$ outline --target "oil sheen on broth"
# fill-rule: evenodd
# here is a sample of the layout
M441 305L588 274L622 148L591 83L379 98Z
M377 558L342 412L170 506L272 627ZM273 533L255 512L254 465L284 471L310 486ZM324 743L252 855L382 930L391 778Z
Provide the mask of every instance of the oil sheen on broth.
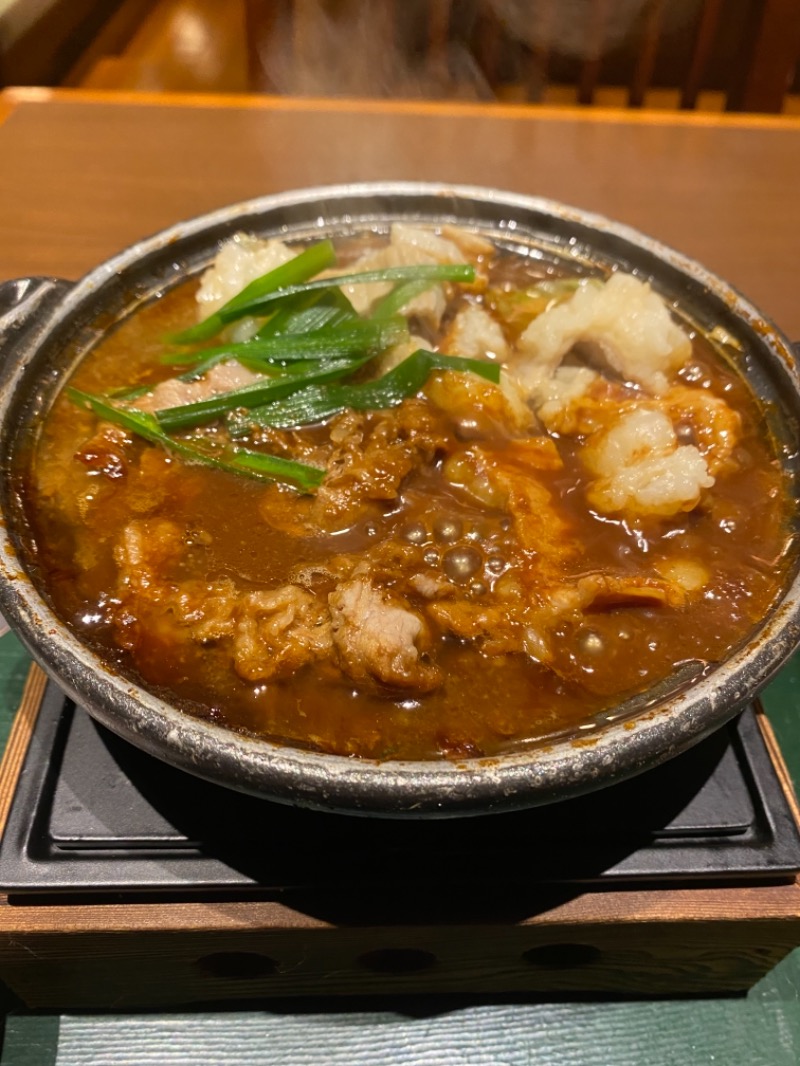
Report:
M437 368L401 402L378 409L345 409L297 430L258 419L245 407L172 435L212 455L230 455L230 432L239 446L325 470L320 486L307 491L290 482L259 480L195 462L102 417L64 394L56 402L39 437L25 489L35 567L59 615L110 662L190 713L244 732L327 752L384 759L492 756L572 729L694 662L697 670L725 656L764 616L782 584L778 564L787 543L785 488L753 397L710 339L679 321L647 283L620 273L594 278L568 278L560 265L497 250L480 237L448 227L435 230L395 224L390 235L341 241L336 272L472 262L472 283L438 282L410 293L390 344L345 380L378 380L419 348L503 366L498 383L465 369ZM254 276L266 273L303 249L241 236L226 245L200 284L190 280L134 313L85 358L70 384L121 408L149 412L171 409L263 380L256 363L226 357L190 382L180 380L187 364L164 362L165 336L213 312ZM393 286L377 282L344 289L360 320L370 315ZM243 343L268 317L235 323L206 344Z

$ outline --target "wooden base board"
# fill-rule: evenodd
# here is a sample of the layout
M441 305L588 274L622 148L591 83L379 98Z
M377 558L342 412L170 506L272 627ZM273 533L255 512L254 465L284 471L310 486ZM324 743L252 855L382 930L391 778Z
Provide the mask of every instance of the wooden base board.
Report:
M7 986L31 1009L131 1009L175 1007L276 997L438 993L479 995L600 993L635 997L745 992L764 976L800 941L800 888L797 884L770 888L588 894L558 903L530 897L527 917L506 914L501 900L495 909L439 924L407 923L397 914L360 925L321 918L301 902L121 904L28 907L0 904L0 971Z
M288 896L270 900L206 901L38 902L0 897L0 977L28 1009L131 1009L179 1007L276 997L438 993L479 995L595 993L642 996L734 993L748 990L800 942L800 881L774 885L596 890L567 894L532 887L462 898L359 898L357 890L341 898ZM0 771L0 821L5 819L44 687L38 669L33 670ZM797 807L774 737L763 715L758 718L796 816Z

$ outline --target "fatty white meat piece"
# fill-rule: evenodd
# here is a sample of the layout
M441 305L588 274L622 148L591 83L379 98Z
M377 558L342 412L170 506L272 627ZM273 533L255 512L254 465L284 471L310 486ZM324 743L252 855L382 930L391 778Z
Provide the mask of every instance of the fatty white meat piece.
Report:
M509 354L508 345L500 325L486 309L476 304L466 304L456 315L448 333L444 350L451 354L467 358L506 362Z
M454 242L437 235L433 231L398 223L392 226L390 244L361 256L347 271L352 273L383 269L390 267L444 264L464 264L467 260L464 251ZM402 308L402 312L430 322L434 329L438 326L446 307L446 297L441 285L435 285L410 301ZM343 291L359 314L367 313L375 302L392 290L394 283L371 283L343 286Z
M418 350L428 348L428 341L424 338L412 333L405 339L394 345L373 362L370 376L375 378L383 376L413 354Z
M571 408L588 394L592 386L598 378L598 373L588 367L576 366L564 366L556 369L551 377L545 378L534 390L533 399L537 414L546 428L552 431L558 431L557 427L569 414Z
M692 445L679 446L672 423L665 413L653 408L638 407L624 414L612 428L595 434L583 450L583 461L598 478L590 487L587 494L591 505L605 513L623 512L641 515L671 515L690 510L698 503L703 490L715 484L702 454Z
M252 281L295 257L297 253L291 250L282 242L276 239L265 240L239 232L221 246L212 264L202 275L196 297L203 317L213 314Z
M669 386L671 376L687 362L691 353L690 339L673 320L665 303L647 284L630 275L615 273L602 285L591 279L582 282L570 299L551 308L533 320L520 337L518 348L521 357L514 368L522 382L531 392L552 375L566 354L577 344L588 344L598 349L606 363L625 380L636 384L655 395L661 395Z

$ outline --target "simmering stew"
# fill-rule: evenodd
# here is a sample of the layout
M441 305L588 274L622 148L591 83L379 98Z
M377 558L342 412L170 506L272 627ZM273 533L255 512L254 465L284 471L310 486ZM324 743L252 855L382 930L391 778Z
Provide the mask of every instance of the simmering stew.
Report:
M191 279L130 315L85 358L48 415L34 450L24 492L35 568L58 614L107 660L190 714L213 719L234 730L321 751L371 758L431 759L497 755L612 716L622 700L686 671L695 677L746 638L780 591L787 539L785 486L758 405L733 365L725 337L705 333L680 317L645 280L620 272L574 277L563 263L502 249L465 230L395 224L390 233L293 246L241 234L226 244L201 279Z

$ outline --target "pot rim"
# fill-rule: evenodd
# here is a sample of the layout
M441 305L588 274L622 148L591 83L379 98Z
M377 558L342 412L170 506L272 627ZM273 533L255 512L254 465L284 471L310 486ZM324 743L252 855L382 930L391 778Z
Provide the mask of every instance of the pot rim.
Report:
M770 680L800 640L800 577L797 573L764 623L742 645L706 675L664 701L647 697L635 720L610 721L581 739L557 739L525 750L489 758L431 761L374 761L320 753L239 734L182 712L111 669L58 619L28 577L4 522L0 526L0 607L32 654L69 694L103 724L145 750L201 777L275 800L326 810L391 816L456 815L516 809L576 795L635 774L687 749L723 724ZM471 186L409 182L381 182L317 187L259 197L180 222L129 247L94 269L67 291L39 332L47 336L111 278L120 276L146 256L247 218L315 205L329 223L328 203L352 206L362 200L365 214L345 213L338 221L368 223L370 203L385 198L418 202L432 197L443 205L439 221L449 217L447 202L502 209L512 223L515 211L543 215L562 223L573 223L646 252L690 278L757 333L778 370L793 381L795 399L799 404L794 357L788 341L745 297L697 262L624 224L548 199ZM21 366L0 399L0 421L5 421L11 393L25 375Z

